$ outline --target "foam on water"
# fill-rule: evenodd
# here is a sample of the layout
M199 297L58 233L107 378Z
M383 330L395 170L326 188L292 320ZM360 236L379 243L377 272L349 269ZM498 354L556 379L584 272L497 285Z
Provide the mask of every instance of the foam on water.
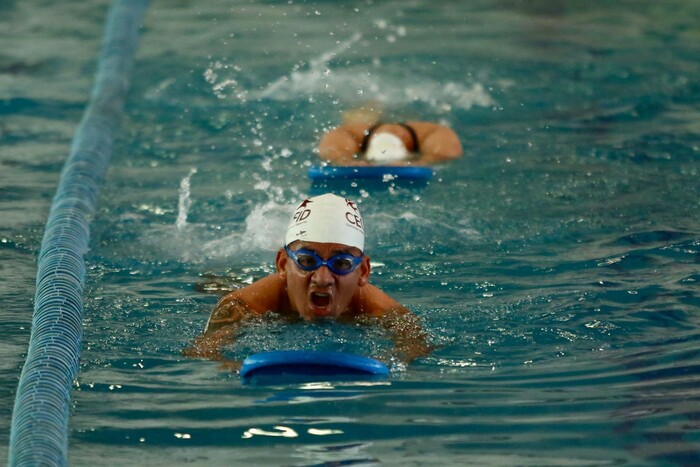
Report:
M253 94L257 98L274 98L280 94L286 95L291 83L291 88L305 87L304 82L308 83L310 78L314 81L318 81L323 82L323 78L330 76L331 72L329 65L329 61L335 58L344 51L348 50L361 39L362 35L356 32L351 38L344 42L338 42L338 46L334 49L325 52L309 61L308 67L308 71L299 71L296 66L288 75L282 76L270 84L260 92Z
M199 221L201 208L220 200L200 198L192 190L192 180L198 169L192 167L180 181L178 190L172 192L173 202L177 200L177 214L173 224L151 223L147 219L152 214L155 220L164 220L172 213L157 205L148 207L148 217L135 213L125 213L121 219L138 224L149 223L140 239L157 257L198 264L210 261L233 261L238 264L254 261L270 263L282 242L293 204L312 194L303 191L304 186L287 188L275 185L278 167L288 156L263 157L258 164L259 170L253 170L247 178L252 182L253 194L243 204L229 191L217 195L224 200L216 217L216 223ZM367 223L368 243L370 252L380 246L402 253L414 252L427 246L424 242L416 244L415 238L431 239L428 246L434 251L461 251L468 239L477 239L481 236L469 217L455 216L449 206L437 206L423 202L420 192L385 189L345 195L359 202Z
M360 100L380 102L390 107L394 107L416 102L424 104L437 113L446 113L457 109L468 110L475 106L492 108L495 102L482 83L476 82L469 76L464 76L464 81L437 80L428 75L422 75L414 70L407 74L403 64L386 63L375 57L370 67L363 63L353 64L349 61L341 63L337 61L342 54L348 52L362 40L362 34L357 32L346 40L338 42L336 47L310 59L305 63L294 65L288 74L279 77L262 88L245 88L246 72L238 65L225 63L219 60L211 63L204 73L204 77L211 86L212 92L220 99L234 98L242 102L268 99L276 101L298 101L301 97L313 102L320 96L327 96L347 104Z
M243 231L233 232L220 238L206 242L202 246L202 252L209 258L230 258L242 254L248 256L254 254L267 254L270 258L274 258L274 252L282 246L285 230L289 221L290 207L288 203L282 204L274 200L269 200L261 204L256 205L246 218Z

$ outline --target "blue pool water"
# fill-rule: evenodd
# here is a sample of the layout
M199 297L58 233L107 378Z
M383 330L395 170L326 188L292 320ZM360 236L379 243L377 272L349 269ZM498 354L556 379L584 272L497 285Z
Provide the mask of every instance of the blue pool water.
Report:
M70 465L216 465L256 463L262 465L697 465L700 461L700 294L700 182L700 12L693 1L586 2L458 1L354 2L251 1L154 2L149 9L133 73L126 112L91 231L81 366L72 394L69 442ZM250 387L212 362L182 358L181 351L200 333L219 294L270 273L292 203L314 190L305 176L321 131L338 123L341 111L369 101L380 101L389 116L444 121L461 135L466 157L440 168L428 187L342 187L359 200L367 228L374 282L419 315L437 350L407 367L396 363L385 382ZM12 405L29 338L37 254L58 176L90 92L107 1L44 3L10 1L0 5L0 302L2 306L0 357L0 457L6 458ZM392 348L381 330L329 323L296 325L273 321L253 323L228 351L232 359L270 348L343 350L385 356Z

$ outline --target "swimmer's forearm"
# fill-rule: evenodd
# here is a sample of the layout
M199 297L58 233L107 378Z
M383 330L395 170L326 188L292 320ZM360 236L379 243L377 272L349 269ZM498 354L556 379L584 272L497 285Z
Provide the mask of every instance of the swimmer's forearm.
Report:
M318 149L320 158L331 162L347 164L354 161L354 157L360 150L360 143L353 133L342 127L331 130L325 134L320 141Z
M237 371L241 368L241 362L228 359L222 354L223 347L233 343L241 321L250 311L245 303L239 298L234 295L225 297L217 304L208 321L203 334L196 338L193 345L183 350L183 355L188 357L203 358L220 362L225 369Z
M396 356L404 362L409 363L415 359L429 355L433 349L428 340L428 335L422 328L418 317L403 307L397 307L381 317L382 326L386 329L391 332L395 347Z
M222 299L213 311L206 326L203 334L196 338L194 344L183 351L183 355L188 357L203 358L213 361L221 362L224 369L235 371L240 370L242 362L225 358L222 352L223 347L234 342L241 321L249 312L247 305L239 297L233 296Z
M428 134L426 138L421 144L421 151L423 155L423 161L428 163L435 162L440 162L459 158L463 152L461 144L456 134L448 128L440 127Z
M232 342L235 329L231 328L225 328L217 331L199 336L195 341L193 345L183 350L183 356L195 358L202 358L221 363L222 368L226 370L238 372L241 368L243 362L236 360L231 360L225 357L222 353L223 346Z
M194 341L193 345L183 350L183 356L205 358L212 360L222 360L223 356L221 351L224 345L232 341L236 330L232 327L221 329L198 336Z
M427 356L432 352L433 348L428 343L424 335L417 338L409 338L399 337L394 340L395 344L396 356L405 363L409 363L418 358Z

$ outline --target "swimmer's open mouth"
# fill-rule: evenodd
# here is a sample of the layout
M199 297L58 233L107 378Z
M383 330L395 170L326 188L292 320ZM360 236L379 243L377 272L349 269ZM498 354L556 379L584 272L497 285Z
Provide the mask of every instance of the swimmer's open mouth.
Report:
M330 294L325 293L311 292L311 300L314 306L321 308L328 307L330 304L331 298Z

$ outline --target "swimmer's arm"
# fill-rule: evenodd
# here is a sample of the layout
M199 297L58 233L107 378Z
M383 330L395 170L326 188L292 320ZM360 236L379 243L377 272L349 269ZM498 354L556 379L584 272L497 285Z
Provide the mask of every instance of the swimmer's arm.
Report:
M262 316L269 310L275 310L280 308L280 297L284 295L285 285L284 276L280 274L273 274L257 281L249 286L225 295L218 303L212 312L204 331L195 341L193 345L183 351L183 355L191 357L199 357L222 362L224 367L234 370L239 370L242 362L227 360L222 353L222 348L233 343L238 331L245 320L255 316Z
M365 310L365 316L378 320L379 325L390 333L395 347L395 355L405 363L409 363L417 358L429 355L433 349L428 340L428 334L422 329L419 318L413 313L371 283L362 287L359 297L360 303L359 308Z
M239 292L234 292L223 297L217 304L213 310L205 327L204 331L204 335L211 334L216 332L223 328L237 327L244 318L254 314L248 305L240 296Z
M400 305L388 311L379 317L380 325L391 333L395 348L395 355L402 361L407 364L418 358L426 356L430 354L432 350L432 346L428 343L428 335L421 327L419 318L414 314Z
M241 369L241 362L228 359L222 354L223 347L233 343L242 321L253 313L244 301L235 292L222 298L212 312L203 334L196 338L194 344L183 351L183 355L189 357L204 358L222 363L225 368L236 371Z
M456 159L462 156L463 152L461 143L458 137L454 131L444 126L428 122L408 122L409 125L414 128L418 137L421 156L417 163L421 165L427 165L446 161Z
M356 155L361 151L361 143L368 126L365 124L347 124L333 129L324 134L319 144L318 150L320 158L337 165L361 165L364 161L356 159Z

